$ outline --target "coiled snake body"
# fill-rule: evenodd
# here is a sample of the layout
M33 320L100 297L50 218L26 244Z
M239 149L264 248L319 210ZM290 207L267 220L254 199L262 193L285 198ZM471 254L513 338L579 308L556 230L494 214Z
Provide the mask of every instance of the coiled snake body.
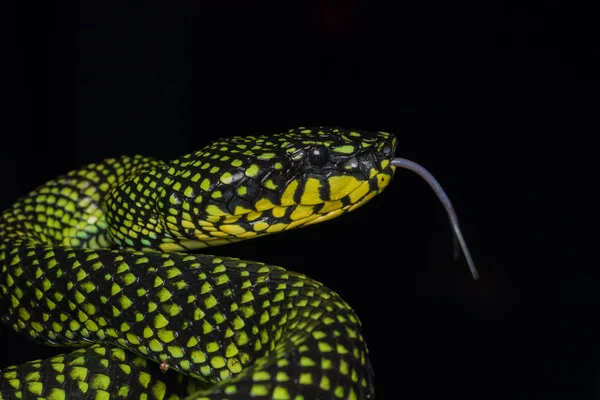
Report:
M258 262L199 254L190 251L280 232L324 221L360 207L387 187L396 169L393 160L397 139L390 134L320 127L295 129L271 136L235 137L216 141L203 149L168 162L137 156L108 159L70 172L35 189L3 212L0 221L0 310L3 323L38 342L55 346L81 347L69 353L5 368L0 373L0 399L249 399L374 399L373 373L358 316L338 294L302 274Z

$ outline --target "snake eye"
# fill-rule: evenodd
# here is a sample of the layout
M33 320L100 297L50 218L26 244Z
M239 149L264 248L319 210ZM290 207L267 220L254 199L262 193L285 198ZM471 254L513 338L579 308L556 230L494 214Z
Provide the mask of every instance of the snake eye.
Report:
M392 147L391 143L386 141L386 142L381 144L378 149L379 152L385 155L390 155L392 152Z
M312 165L318 167L322 167L328 162L329 158L329 153L328 149L324 146L316 146L311 148L308 155L309 160Z

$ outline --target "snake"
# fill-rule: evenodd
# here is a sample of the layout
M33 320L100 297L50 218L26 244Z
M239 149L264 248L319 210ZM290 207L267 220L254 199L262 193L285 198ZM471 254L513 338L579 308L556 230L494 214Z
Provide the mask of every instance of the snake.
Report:
M361 207L386 189L398 167L415 171L431 185L446 208L456 237L475 277L476 272L450 202L436 179L419 164L394 156L398 142L396 135L381 131L350 130L338 127L299 127L271 135L233 136L213 141L201 149L167 162L140 155L113 157L75 169L39 186L13 203L0 217L0 317L5 325L37 343L68 349L62 354L0 369L0 399L166 399L170 400L255 399L375 399L374 371L359 315L335 291L301 273L261 262L205 254L203 249L271 235L327 221Z

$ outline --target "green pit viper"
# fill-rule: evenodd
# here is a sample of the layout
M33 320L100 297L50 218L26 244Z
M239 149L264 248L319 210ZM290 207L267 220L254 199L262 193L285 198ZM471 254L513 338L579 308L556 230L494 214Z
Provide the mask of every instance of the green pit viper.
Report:
M72 352L5 368L0 371L0 399L230 399L351 399L375 399L373 372L359 317L338 294L303 274L259 262L200 254L195 250L268 235L329 220L360 207L386 188L398 167L419 173L435 190L449 214L454 233L476 278L476 271L459 228L452 206L436 180L424 168L406 159L393 158L398 138L388 133L317 127L294 129L270 136L240 136L217 140L202 149L167 162L137 155L107 159L72 171L33 190L4 211L0 219L0 309L3 323L29 338L46 345L76 347Z

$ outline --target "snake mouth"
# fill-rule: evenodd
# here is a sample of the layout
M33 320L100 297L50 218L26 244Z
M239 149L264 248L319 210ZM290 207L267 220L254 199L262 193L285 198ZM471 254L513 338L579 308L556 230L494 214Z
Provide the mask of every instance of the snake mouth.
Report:
M294 193L298 201L291 199L290 203L286 205L285 192L279 206L269 202L257 202L257 210L239 215L232 214L219 218L215 217L199 220L194 223L187 222L183 224L183 228L168 223L170 231L176 239L160 245L163 251L185 251L233 243L252 238L259 237L303 227L333 219L347 212L351 212L365 204L385 189L389 184L396 168L391 165L389 160L383 160L380 171L373 171L371 177L365 180L349 179L344 179L347 190L338 190L335 199L324 200L317 195L318 191L312 190L310 180L306 181L303 188L296 187ZM329 177L330 182L339 186L342 181ZM310 191L311 195L302 195L298 197L298 193L306 193ZM270 206L264 208L265 203Z
M388 167L377 173L367 180L362 182L344 196L334 201L328 201L318 204L315 208L315 214L309 218L300 221L294 226L286 227L286 230L298 226L307 226L329 220L339 216L347 212L351 212L362 206L379 194L388 186L395 171L395 167Z

